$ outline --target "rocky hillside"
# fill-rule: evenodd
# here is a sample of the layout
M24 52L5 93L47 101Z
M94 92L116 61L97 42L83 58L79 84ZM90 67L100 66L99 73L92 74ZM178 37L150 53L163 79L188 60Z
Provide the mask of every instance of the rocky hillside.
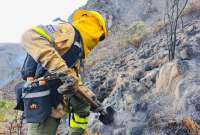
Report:
M6 98L13 99L14 97L14 90L13 92L14 84L15 86L17 80L19 80L20 74L19 72L22 65L25 57L25 53L24 51L19 44L3 43L1 43L0 46L0 75L0 99L2 98Z
M183 16L184 22L184 26L178 30L178 43L176 49L176 58L171 62L168 61L168 51L166 35L163 29L164 27L160 22L163 16L165 0L156 1L152 0L144 1L128 0L124 1L116 0L105 1L95 0L90 0L86 6L89 9L95 9L104 13L108 20L111 33L107 40L100 44L88 60L86 66L88 69L85 74L85 80L89 87L93 89L98 96L99 100L104 102L105 106L112 105L117 111L114 124L110 126L104 126L97 119L95 114L91 115L90 131L94 133L97 132L103 135L194 135L200 134L200 103L200 91L199 87L200 77L199 71L200 53L200 1L190 1Z
M15 99L14 84L15 86L17 79L15 79L20 77L19 71L24 59L25 55L25 53L19 44L4 43L0 43L0 134L9 134L9 131L7 127L6 129L7 123L5 122L13 120L17 115L17 114L13 109L15 105L14 101L9 99Z
M165 0L158 0L160 1L154 0L123 0L125 1L117 0L110 0L106 1L98 0L89 0L86 6L84 7L86 8L99 11L103 13L105 17L108 21L108 27L117 26L119 29L119 25L121 25L125 27L133 25L135 21L144 21L149 24L151 24L160 19L164 14Z
M191 119L200 124L199 113L200 91L199 87L200 77L199 65L200 59L199 60L200 52L200 21L193 21L185 26L184 32L180 32L178 35L180 43L177 47L176 58L173 62L168 62L168 52L166 44L166 39L164 35L150 37L141 44L139 48L135 48L132 44L120 50L120 53L111 59L108 58L96 64L89 71L86 79L90 86L99 96L99 100L104 101L105 105L112 105L117 111L115 118L115 123L109 127L105 127L95 120L91 122L91 127L92 131L98 131L104 135L159 135L175 135L173 134L182 135L189 135L187 128L182 122L186 119L192 118Z
M105 106L111 105L116 111L114 124L107 126L101 124L97 119L97 114L90 114L89 131L94 134L111 135L200 135L200 130L200 68L200 4L200 0L190 0L184 13L183 20L183 28L179 28L177 36L178 42L176 49L176 55L174 61L168 62L168 49L166 35L164 31L165 26L163 23L165 8L165 0L89 0L87 4L84 8L98 10L104 15L108 23L108 27L110 32L108 38L98 46L86 61L85 66L84 81L97 95L99 100L103 102ZM0 84L4 85L11 79L10 76L17 76L16 72L19 68L18 64L13 64L18 60L20 66L24 55L23 51L19 47L7 50L7 46L2 45L1 58L2 63L0 67L0 72L2 76ZM64 119L59 131L64 135L68 132ZM6 88L12 85L8 84Z
M2 87L14 79L15 79L21 66L25 56L25 52L23 50L20 46L19 44L13 44L5 43L1 43L0 46L0 74L1 72L0 81L0 88Z

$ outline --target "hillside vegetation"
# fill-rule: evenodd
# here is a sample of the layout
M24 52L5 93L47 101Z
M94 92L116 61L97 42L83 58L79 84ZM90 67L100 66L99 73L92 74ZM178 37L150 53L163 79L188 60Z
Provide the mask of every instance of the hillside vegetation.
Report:
M96 118L97 114L91 113L88 134L89 135L178 135L200 135L200 55L200 0L189 0L185 10L181 16L182 20L177 28L177 42L175 52L175 58L169 62L168 49L168 41L165 28L170 24L164 20L166 9L166 0L89 0L84 8L100 11L107 20L109 31L109 35L107 39L99 44L91 55L86 59L84 77L84 81L97 95L99 100L106 106L111 105L117 112L115 116L115 122L109 126L102 125ZM12 91L13 85L17 82L13 81L5 85L2 89L1 95L6 95L6 91ZM66 134L68 131L66 120L63 119L58 132L62 135ZM15 70L14 74L17 76L18 71ZM0 104L1 107L1 99Z

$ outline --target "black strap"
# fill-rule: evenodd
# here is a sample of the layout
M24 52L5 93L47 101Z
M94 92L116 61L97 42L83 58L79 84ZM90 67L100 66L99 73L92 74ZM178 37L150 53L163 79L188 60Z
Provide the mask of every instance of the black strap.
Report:
M75 39L77 35L77 39L78 38L81 45L82 51L82 59L85 59L85 54L84 47L83 40L79 31L74 27L73 27L75 31L76 35L75 33Z
M85 54L84 47L83 40L79 31L74 27L76 35L77 35L80 41L79 41L81 45L82 51L82 57L80 59L80 65L84 70L84 64ZM78 70L75 66L75 70L77 73L78 75Z
M78 72L78 69L76 67L77 62L80 60L80 65L82 68L83 64L83 59L85 58L84 49L82 42L82 39L80 34L79 31L74 28L75 30L75 35L73 43L69 50L65 53L62 57L66 62L69 68L73 68L77 71L75 72Z

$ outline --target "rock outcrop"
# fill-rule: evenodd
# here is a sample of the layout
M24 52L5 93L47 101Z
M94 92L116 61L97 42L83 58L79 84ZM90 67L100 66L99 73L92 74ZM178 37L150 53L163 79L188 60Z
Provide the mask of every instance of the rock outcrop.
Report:
M106 126L97 120L98 115L92 113L90 116L89 130L91 134L114 135L186 135L199 134L200 114L199 104L200 100L200 91L199 86L200 75L199 64L200 44L199 39L200 31L199 10L193 11L189 15L185 14L183 17L184 22L183 29L179 28L177 35L178 43L176 47L176 52L175 61L168 62L168 49L166 36L164 30L165 26L162 22L165 8L165 0L158 1L154 0L143 1L129 0L122 1L118 0L103 1L97 0L90 0L84 8L99 10L103 14L107 20L110 31L109 37L97 47L91 55L86 61L85 83L97 94L99 100L103 102L105 106L111 105L117 112L115 115L115 121L111 126ZM187 12L192 9L190 4L187 8ZM193 0L188 1L194 4Z
M178 38L180 42L176 50L176 58L173 62L168 62L168 52L166 44L166 37L162 34L158 36L153 35L142 42L139 48L135 48L134 45L129 45L119 51L119 54L115 55L115 57L108 58L96 64L87 72L86 81L91 88L98 94L99 100L104 101L105 106L112 105L117 111L115 118L115 123L109 127L102 125L99 121L95 119L95 114L91 115L92 120L90 124L90 128L92 132L98 131L104 135L156 135L160 134L167 135L175 135L173 134L182 135L188 135L192 134L183 126L182 121L187 117L192 117L190 118L200 125L199 113L200 91L199 87L200 77L199 63L200 61L199 56L200 42L199 44L200 25L200 21L193 21L186 25L183 32L180 30L178 34ZM98 56L98 50L94 53ZM190 33L194 33L191 36ZM96 57L93 54L92 57Z
M98 114L91 113L90 117L89 130L91 133L100 135L185 135L200 134L200 82L200 8L197 7L199 1L195 0L195 10L189 6L183 18L184 22L183 29L179 28L177 35L178 43L176 47L176 55L174 61L168 62L168 49L166 36L164 30L165 26L162 21L165 10L165 0L89 0L85 8L98 10L104 15L108 23L110 33L107 39L98 46L86 61L85 66L84 81L97 95L99 100L106 106L110 105L116 110L115 121L112 125L108 126L103 125L98 119ZM23 52L15 51L15 49L11 49L12 54L3 47L2 53L1 61L7 61L2 63L4 66L0 67L0 72L3 73L1 80L0 85L5 83L4 79L11 74L16 72L18 66L12 64L12 60L19 60L19 64L24 56ZM64 135L68 132L66 119L63 119L59 132ZM10 70L4 72L8 67L14 67ZM5 60L3 56L8 56ZM193 0L188 1L193 3Z

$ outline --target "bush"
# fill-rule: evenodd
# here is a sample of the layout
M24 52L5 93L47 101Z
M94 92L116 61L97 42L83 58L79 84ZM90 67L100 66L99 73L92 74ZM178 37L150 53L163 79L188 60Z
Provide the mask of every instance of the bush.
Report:
M169 23L170 22L165 22L162 20L160 20L154 24L153 25L153 33L158 33L162 31L163 29L164 31L164 29Z
M144 22L142 21L138 21L140 22L136 22L133 26L128 29L128 35L129 33L128 41L129 43L135 45L137 47L139 47L140 43L142 42L145 37L147 37L147 35L151 33L151 30L147 27L146 26Z
M13 114L16 114L12 112L15 111L13 109L15 105L15 102L11 100L8 100L0 99L0 122L9 120L15 117L15 115Z
M12 109L15 105L14 101L9 100L5 100L1 99L0 102L0 108L2 109L6 109L7 110Z

